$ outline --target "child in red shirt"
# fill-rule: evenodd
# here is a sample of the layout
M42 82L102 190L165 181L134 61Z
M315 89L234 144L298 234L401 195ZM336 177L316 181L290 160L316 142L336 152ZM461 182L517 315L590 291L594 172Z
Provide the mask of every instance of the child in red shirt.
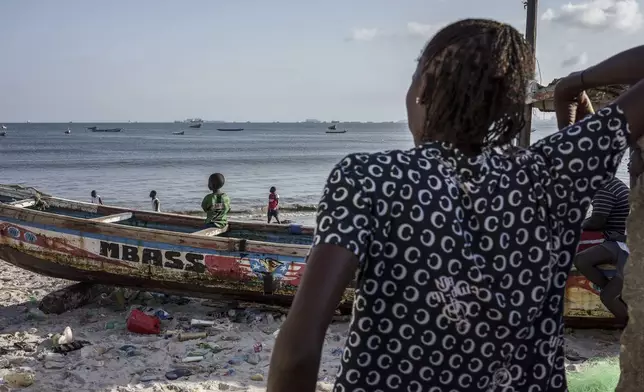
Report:
M267 213L268 223L271 223L273 216L279 225L280 224L279 215L279 196L276 192L276 188L271 186L268 201L268 209Z

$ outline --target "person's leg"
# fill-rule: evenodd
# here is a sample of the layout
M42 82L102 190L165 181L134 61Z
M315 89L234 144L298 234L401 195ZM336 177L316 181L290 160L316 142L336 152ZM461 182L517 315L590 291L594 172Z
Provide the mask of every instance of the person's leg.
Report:
M589 280L603 290L609 281L604 275L602 271L597 266L604 264L610 264L614 265L617 263L617 259L613 255L611 251L604 246L604 242L602 244L594 246L578 253L575 257L573 262L577 270Z
M277 224L281 224L279 217L279 210L274 210L274 214Z
M270 224L271 222L272 217L272 213L270 209L267 212L267 223Z
M617 320L623 323L627 322L628 315L627 306L621 298L621 294L623 286L623 278L617 274L605 287L600 294L600 298L605 307L615 316Z

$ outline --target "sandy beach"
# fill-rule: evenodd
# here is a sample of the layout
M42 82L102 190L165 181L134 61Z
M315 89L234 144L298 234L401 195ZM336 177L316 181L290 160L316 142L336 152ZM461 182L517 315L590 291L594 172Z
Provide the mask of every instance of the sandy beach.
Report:
M0 391L155 391L265 391L270 357L278 330L285 316L286 309L262 307L258 305L208 301L200 299L173 297L127 289L120 289L81 308L58 315L44 315L35 310L38 302L47 294L74 283L33 274L0 261L0 378ZM566 338L567 368L569 372L580 372L597 358L616 358L619 354L619 331L581 330L567 330ZM331 325L327 334L318 380L318 391L331 391L348 325L347 319L339 319ZM153 310L163 309L171 316L172 320L161 320L161 335L139 335L126 331L125 322L130 310L136 307ZM83 348L63 354L52 352L52 334L62 334L67 325L72 329L74 341L89 341ZM33 384L25 387L16 387L10 382L11 376L19 373L33 375ZM206 338L183 341L177 340L179 332L206 331ZM190 327L190 319L215 320L213 327ZM197 357L197 362L183 363L186 357Z

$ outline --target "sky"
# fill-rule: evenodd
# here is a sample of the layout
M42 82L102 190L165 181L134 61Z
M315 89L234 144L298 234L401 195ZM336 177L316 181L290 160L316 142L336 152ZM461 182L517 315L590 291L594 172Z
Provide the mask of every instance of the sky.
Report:
M460 19L475 17L493 18L525 31L525 12L521 0L331 0L316 2L296 0L109 0L1 0L0 5L0 122L32 122L171 121L194 117L212 120L239 121L300 121L310 117L323 120L394 121L405 119L404 97L422 47L441 26ZM644 34L641 3L635 0L599 0L587 2L540 0L538 15L537 55L539 66L538 80L545 83L598 62L620 51L642 43Z

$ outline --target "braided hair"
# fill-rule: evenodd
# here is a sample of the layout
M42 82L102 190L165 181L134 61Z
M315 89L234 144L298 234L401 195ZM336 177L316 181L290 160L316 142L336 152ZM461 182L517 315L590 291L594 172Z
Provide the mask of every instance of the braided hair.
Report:
M489 147L507 146L525 125L524 109L528 83L534 76L534 61L529 46L519 32L509 25L486 19L467 19L452 24L439 31L424 48L416 75L420 80L422 87L416 102L425 106L426 118L421 139L424 143L437 137L476 154Z

